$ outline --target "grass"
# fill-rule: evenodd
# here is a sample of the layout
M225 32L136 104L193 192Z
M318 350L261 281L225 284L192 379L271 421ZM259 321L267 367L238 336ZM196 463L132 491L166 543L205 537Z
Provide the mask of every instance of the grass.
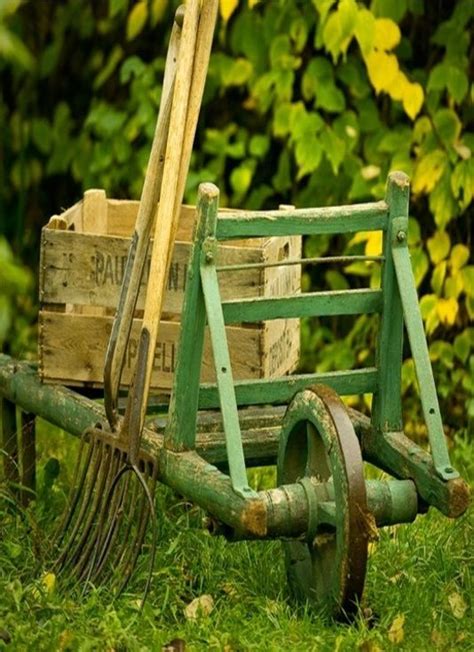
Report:
M137 610L146 569L146 557L125 594L115 601L105 588L94 589L84 597L61 583L61 578L49 583L40 577L40 552L52 527L51 516L60 512L65 496L64 486L69 482L74 448L69 438L41 424L40 431L39 496L35 507L21 514L0 497L0 646L10 650L111 650L120 651L157 650L174 638L184 639L187 650L221 650L228 652L248 650L303 650L376 652L380 650L474 650L474 624L471 601L474 594L474 510L454 522L432 510L413 524L380 530L380 539L371 549L362 615L350 626L334 624L308 605L296 606L288 594L280 542L227 543L223 538L210 536L201 526L203 513L161 488L158 493L158 511L161 529L152 592L141 616ZM213 596L213 612L194 621L185 618L184 609L194 598L204 595ZM469 443L460 439L454 460L468 479L474 479L474 464ZM48 459L59 457L62 471L54 482L56 466ZM260 484L263 477L256 471L253 480ZM12 638L7 647L1 638Z

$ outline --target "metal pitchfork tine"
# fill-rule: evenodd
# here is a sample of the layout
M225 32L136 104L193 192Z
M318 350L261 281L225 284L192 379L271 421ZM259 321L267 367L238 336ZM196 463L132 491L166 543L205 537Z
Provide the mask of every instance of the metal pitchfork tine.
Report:
M166 62L162 101L119 301L109 342L104 371L105 408L109 425L97 424L83 433L73 483L73 490L56 539L56 546L64 545L54 565L58 572L67 572L76 582L84 582L84 589L92 582L119 579L118 594L124 589L135 567L151 520L151 550L146 584L141 603L142 608L149 591L154 564L157 533L154 494L158 473L158 461L139 449L145 419L152 366L170 261L206 76L217 13L217 0L195 0L188 0L185 12L181 6L176 14ZM144 269L158 198L160 202L155 223L151 268L156 272L148 284L137 359L124 417L120 417L117 410L117 399L127 345Z

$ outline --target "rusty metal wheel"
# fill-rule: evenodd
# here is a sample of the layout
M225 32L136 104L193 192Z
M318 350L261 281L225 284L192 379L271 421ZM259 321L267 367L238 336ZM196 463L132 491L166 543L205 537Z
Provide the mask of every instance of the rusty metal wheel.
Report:
M332 616L349 618L355 613L363 591L367 560L368 536L366 524L367 504L362 458L359 443L344 405L336 393L326 386L314 386L298 393L290 404L284 417L278 455L278 485L300 482L304 486L308 500L310 517L306 539L284 541L288 580L293 593L298 599L310 600L324 607Z

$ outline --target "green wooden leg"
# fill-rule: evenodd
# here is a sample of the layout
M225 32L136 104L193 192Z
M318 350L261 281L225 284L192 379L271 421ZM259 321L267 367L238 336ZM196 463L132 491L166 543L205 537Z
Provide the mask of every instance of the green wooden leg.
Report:
M250 496L254 493L248 484L236 398L221 301L215 265L215 258L210 250L204 253L204 262L201 268L201 277L203 286L207 318L209 326L215 367L221 412L223 421L230 475L234 490L243 497Z
M458 473L452 468L447 447L430 359L416 289L407 243L407 232L408 222L406 218L396 218L395 223L396 230L393 241L393 256L403 308L405 322L418 381L424 418L427 426L431 451L436 471L442 479L447 480L459 477Z

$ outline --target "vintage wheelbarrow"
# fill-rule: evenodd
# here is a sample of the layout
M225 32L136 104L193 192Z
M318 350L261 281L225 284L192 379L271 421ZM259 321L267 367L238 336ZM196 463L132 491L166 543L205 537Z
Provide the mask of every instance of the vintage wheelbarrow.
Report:
M158 479L209 512L219 531L232 540L278 538L283 540L289 581L294 594L324 605L333 616L354 614L363 591L369 540L377 527L412 521L432 505L449 517L459 517L469 506L469 488L450 463L407 246L409 179L400 172L390 174L385 201L358 205L324 208L218 213L218 189L209 183L200 186L194 243L188 272L176 372L168 412L144 430L142 453L157 459ZM216 258L218 241L267 236L352 233L363 231L383 231L381 288L318 292L287 296L221 301L218 278L237 270L237 266L222 267ZM381 315L375 366L362 369L234 382L224 324L313 316L374 314ZM102 406L68 389L42 385L33 367L0 355L0 394L3 398L4 440L15 425L15 404L21 408L30 438L34 436L34 414L76 435L106 418ZM423 412L429 436L430 454L403 435L401 400L402 343L405 325L418 378ZM255 492L247 481L247 467L277 462L277 488ZM209 326L217 383L199 384L206 321ZM338 395L353 395L373 393L372 418L346 407ZM392 480L364 480L364 459L393 476ZM31 451L31 441L24 437L24 448Z

